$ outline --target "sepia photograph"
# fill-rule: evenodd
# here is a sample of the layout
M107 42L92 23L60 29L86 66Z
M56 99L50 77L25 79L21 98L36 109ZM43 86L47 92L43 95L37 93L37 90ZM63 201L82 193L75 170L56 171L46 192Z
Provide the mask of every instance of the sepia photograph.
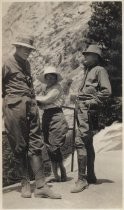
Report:
M2 209L119 209L123 209L123 176L122 117L122 11L123 6L122 1L90 1L86 0L74 1L8 1L2 0L2 71L1 75L2 103L2 129L1 133L2 139Z

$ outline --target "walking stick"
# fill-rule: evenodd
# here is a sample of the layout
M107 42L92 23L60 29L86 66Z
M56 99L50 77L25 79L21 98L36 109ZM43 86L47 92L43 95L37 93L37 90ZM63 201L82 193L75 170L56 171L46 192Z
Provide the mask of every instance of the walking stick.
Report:
M71 172L73 172L74 164L74 157L75 143L75 135L76 121L76 109L74 109L74 114L73 127L73 135L72 148L72 153L71 166Z

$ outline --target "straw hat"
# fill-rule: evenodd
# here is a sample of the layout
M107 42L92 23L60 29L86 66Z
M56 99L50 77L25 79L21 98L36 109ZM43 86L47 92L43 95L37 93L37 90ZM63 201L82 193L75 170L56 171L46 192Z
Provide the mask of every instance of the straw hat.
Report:
M31 36L21 35L23 36L19 36L17 37L15 42L13 43L12 44L12 45L19 46L23 46L29 48L33 50L35 50L37 49L33 46L34 38L35 37Z
M83 55L90 53L93 53L99 55L101 57L102 57L102 53L101 48L97 45L90 45L87 49L87 50L82 52Z
M48 74L53 74L57 75L57 80L58 82L62 80L63 80L63 79L59 72L57 72L57 69L53 66L49 66L44 68L44 72L36 78L38 79L38 80L44 83L46 83L45 75L46 76Z

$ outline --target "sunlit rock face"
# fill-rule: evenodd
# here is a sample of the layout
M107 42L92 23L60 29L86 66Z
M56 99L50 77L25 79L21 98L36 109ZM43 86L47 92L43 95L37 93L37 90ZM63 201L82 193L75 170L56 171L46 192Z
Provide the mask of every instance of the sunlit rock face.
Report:
M43 67L46 65L52 64L56 65L58 69L61 73L64 79L62 83L65 87L65 82L68 82L71 78L72 82L69 87L72 92L77 89L80 83L81 79L83 75L83 68L82 61L83 57L81 52L85 47L85 36L88 26L87 24L90 18L91 14L90 2L20 2L12 3L7 13L3 18L2 31L3 37L3 43L2 41L3 49L3 60L16 49L11 45L14 41L16 36L22 33L25 33L33 35L35 39L34 44L37 50L31 54L29 59L31 64L33 78L36 91L42 91L43 85L39 83L37 79L37 75L43 71ZM70 94L68 90L67 91L68 85L67 83L66 94ZM68 98L66 103L69 103Z

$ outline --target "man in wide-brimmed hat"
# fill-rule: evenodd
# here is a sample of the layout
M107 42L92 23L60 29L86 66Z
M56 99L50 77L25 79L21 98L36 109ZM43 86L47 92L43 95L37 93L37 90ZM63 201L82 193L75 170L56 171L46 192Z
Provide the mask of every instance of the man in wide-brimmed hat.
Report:
M94 166L95 154L93 144L93 131L95 127L95 130L97 126L96 123L96 115L98 111L98 107L104 103L104 101L108 99L111 94L111 87L107 71L101 66L102 54L101 48L98 45L94 44L88 47L86 51L83 52L84 58L84 64L85 68L84 77L82 80L82 83L79 89L78 96L76 97L77 119L78 130L75 144L76 143L78 162L78 180L75 185L71 192L76 193L80 192L86 188L87 188L88 184L96 184L97 180L95 175ZM87 174L86 172L87 169Z
M30 198L31 194L30 183L28 171L29 166L28 161L30 161L31 166L34 173L36 184L36 188L34 193L35 197L61 198L61 196L53 192L45 183L45 178L43 169L42 150L44 145L41 137L41 133L39 116L34 90L31 74L29 62L27 60L32 50L35 50L33 43L34 40L32 36L23 35L17 38L16 42L12 44L16 47L16 51L14 55L7 59L3 66L2 73L3 96L4 100L3 106L5 126L9 142L14 155L15 163L14 170L9 174L9 178L16 180L21 180L22 187L21 196L25 198Z

